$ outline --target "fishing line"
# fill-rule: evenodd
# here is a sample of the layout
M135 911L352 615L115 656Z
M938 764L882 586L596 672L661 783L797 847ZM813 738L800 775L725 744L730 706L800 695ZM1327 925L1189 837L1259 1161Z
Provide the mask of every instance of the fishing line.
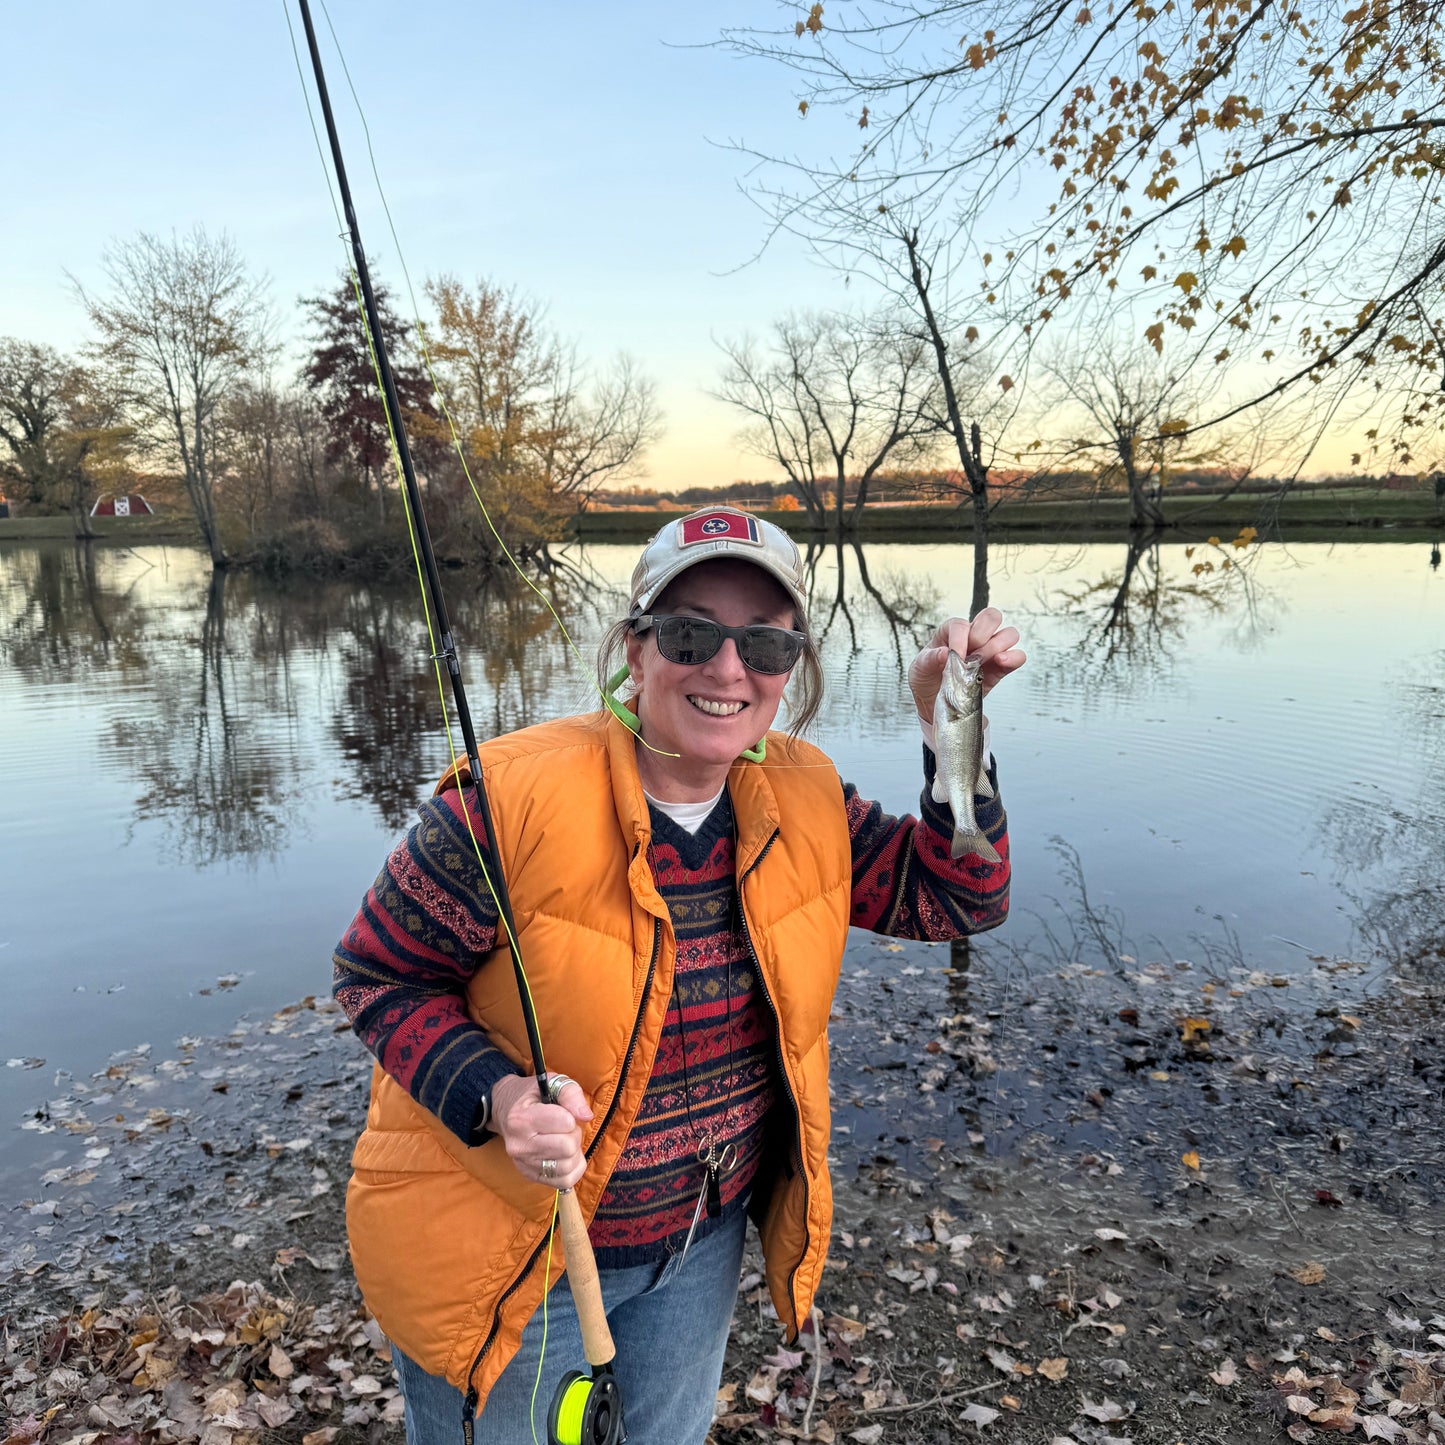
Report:
M534 1022L529 1037L534 1047L536 1071L544 1077L547 1071L530 984L522 964L520 948L510 918L510 910L491 875L457 776L462 815L483 879L496 907L498 920L511 948L515 974L525 997L525 1009ZM432 604L423 575L417 520L413 515L409 491L403 475L400 490L418 584L453 776L459 773L459 760L445 691ZM386 397L378 352L361 292L359 275L343 240L343 248L347 253L347 269L362 325L375 381L383 400L383 409L394 466L399 474L403 473L400 445ZM552 1260L558 1224L560 1192L554 1191L546 1235L547 1249L543 1275L543 1326L530 1412L533 1443L537 1445L535 1422L536 1400L546 1356L549 1330L548 1296L550 1292ZM283 9L308 116L338 226L346 231L321 144L289 11L283 1ZM480 801L483 783L480 776L471 779Z
M308 117L339 230L338 235L341 242L375 381L383 400L383 411L394 465L399 475L403 472L399 446L389 408L385 404L385 395L375 343L361 293L359 277L346 242L347 231L320 139L288 8L283 0L283 9ZM436 681L453 776L457 776L460 757L455 742L446 695L431 603L425 583L416 526L407 487L399 487L418 582L434 675ZM514 962L520 958L518 945L497 887L493 881L473 825L470 811L463 805L461 811L485 883L498 909L498 919L512 949ZM529 1005L534 1002L520 962L516 970L524 983ZM480 779L473 779L474 784L480 787Z
M487 527L502 554L520 579L540 600L556 624L567 646L588 679L589 688L597 693L605 709L628 727L641 745L659 756L678 758L680 754L656 747L641 736L640 732L617 715L617 705L607 689L599 686L568 628L550 599L531 579L515 558L497 529L468 463L465 448L443 388L435 370L413 284L379 172L368 124L325 0L318 1L332 38L363 132L374 181L394 244L408 294L419 347L436 398L447 425L451 441L469 488Z
M463 444L445 394L434 368L413 284L381 180L364 111L334 29L325 0L318 0L336 49L364 134L373 177L393 241L408 293L421 353L466 480L490 533L516 574L541 601L557 625L569 649L586 672L588 667L569 630L549 598L528 576L511 552L495 525L468 464ZM593 679L589 683L605 703L606 695Z
M599 685L568 628L550 599L530 578L512 553L497 529L469 466L464 445L443 388L436 373L412 280L381 178L364 109L355 86L325 0L318 0L362 128L374 183L386 218L406 287L419 347L434 394L447 425L451 442L472 496L499 550L518 577L540 600L556 624L567 646L587 678L589 689L597 694L608 714L628 728L638 744L660 757L679 758L680 754L657 747L643 738L637 726L620 716L618 709L624 706L613 697L614 683L605 688ZM313 134L324 172L345 251L345 230L313 115L288 10L285 15ZM354 269L348 253L347 262L373 361L373 369L377 371L369 326L366 321ZM435 658L436 644L431 629L430 610L427 606L426 612L439 692L442 696L444 717L446 713L444 684ZM410 514L409 500L403 487L402 494L407 507L408 525L420 585L422 574ZM835 766L830 763L809 764L789 761L772 765L792 770L806 770ZM448 726L447 737L454 773L459 758ZM389 415L387 421L395 465L401 469ZM762 760L749 749L750 761Z

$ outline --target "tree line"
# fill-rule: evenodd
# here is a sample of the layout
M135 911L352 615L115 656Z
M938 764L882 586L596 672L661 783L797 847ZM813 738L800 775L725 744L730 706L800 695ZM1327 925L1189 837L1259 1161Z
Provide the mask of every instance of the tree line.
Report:
M99 287L73 286L89 322L90 339L75 356L38 342L0 337L0 480L28 513L71 514L83 535L97 494L128 489L145 473L177 477L216 568L239 558L280 566L326 567L360 559L383 565L405 548L388 425L351 276L299 302L305 329L301 356L288 369L267 285L252 273L230 238L198 230L166 238L143 233L106 250ZM632 477L662 428L653 385L625 354L594 368L548 326L540 306L490 281L441 275L423 286L429 313L416 325L401 318L386 287L377 287L380 318L439 549L473 561L538 555L597 488Z

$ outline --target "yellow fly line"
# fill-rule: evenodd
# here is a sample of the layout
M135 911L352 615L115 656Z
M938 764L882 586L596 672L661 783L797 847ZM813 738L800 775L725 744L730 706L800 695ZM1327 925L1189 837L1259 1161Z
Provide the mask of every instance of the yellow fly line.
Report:
M311 128L321 162L343 246L347 274L351 283L375 381L384 403L385 396L375 344L366 314L359 281L351 255L345 243L346 227L334 192L311 105L310 94L305 80L288 7L283 1L283 12L286 18L296 65L301 82ZM461 756L455 744L434 624L432 608L425 584L415 521L407 488L403 484L400 489L414 564L417 577L434 674L439 696L442 719L453 773L457 770ZM493 880L479 840L476 835L470 811L463 805L462 813L484 881L497 907L498 919L512 949L512 954L534 1015L535 1009L529 984L521 964L518 942L508 921L508 910L503 907L499 891ZM383 410L393 462L399 478L402 474L400 452L390 409L383 403ZM474 786L482 786L482 779L473 779ZM545 1058L540 1060L545 1071ZM326 20L330 27L329 13Z

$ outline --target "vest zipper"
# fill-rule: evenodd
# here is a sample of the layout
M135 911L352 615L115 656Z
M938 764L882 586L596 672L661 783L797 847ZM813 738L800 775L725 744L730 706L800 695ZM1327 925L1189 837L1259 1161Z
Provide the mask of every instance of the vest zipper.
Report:
M794 1283L797 1270L807 1255L810 1241L809 1218L810 1193L802 1133L801 1112L787 1076L783 1053L779 1012L769 992L765 976L753 945L742 900L742 883L760 864L778 836L778 830L774 829L761 851L738 883L738 905L744 940L753 963L762 993L773 1016L780 1080L794 1116L798 1154L798 1168L804 1191L804 1238L802 1251L788 1274L788 1296L796 1336L802 1329L797 1316Z
M469 1368L463 1411L463 1431L464 1445L472 1445L474 1420L478 1394L473 1382L476 1370L490 1349L500 1326L500 1316L504 1305L526 1279L540 1257L551 1230L545 1232L517 1277L498 1300L489 1332ZM642 995L614 1094L604 1117L584 1155L589 1160L599 1145L614 1114L630 1067L652 983L661 943L661 922L655 918L652 949Z

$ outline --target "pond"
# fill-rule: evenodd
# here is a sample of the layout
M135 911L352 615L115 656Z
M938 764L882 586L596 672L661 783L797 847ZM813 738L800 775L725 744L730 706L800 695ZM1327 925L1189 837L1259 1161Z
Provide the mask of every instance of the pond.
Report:
M315 581L283 587L243 573L214 586L203 555L176 547L98 550L9 545L0 552L0 835L4 839L0 966L7 998L0 1067L0 1176L44 1162L53 1141L25 1123L68 1081L104 1069L111 1053L149 1043L159 1053L330 987L330 950L396 835L449 758L415 587ZM1445 902L1445 582L1424 545L1379 543L1228 545L1039 543L993 548L992 598L1020 627L1031 660L990 699L991 729L1014 845L1013 919L974 951L1002 967L1096 958L1100 969L1187 958L1201 966L1294 976L1326 956L1378 969L1442 967ZM848 780L895 812L917 809L921 751L902 672L934 618L966 607L973 563L969 547L901 544L819 552L812 595L830 690L815 736ZM542 589L571 629L584 663L572 654L540 596L519 586L487 592L451 573L449 598L478 729L482 736L588 706L592 648L623 603L635 547L569 549Z

